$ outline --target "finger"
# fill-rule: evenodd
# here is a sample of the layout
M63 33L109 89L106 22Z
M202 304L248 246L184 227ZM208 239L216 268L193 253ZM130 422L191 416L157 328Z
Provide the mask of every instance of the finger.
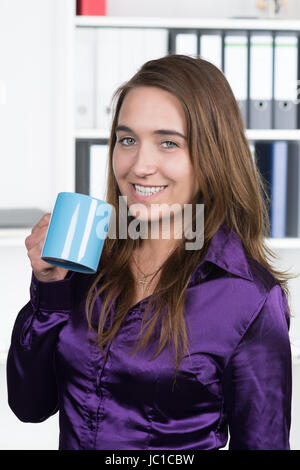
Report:
M48 226L45 226L38 229L33 233L27 237L26 237L25 241L25 245L28 251L29 250L30 250L41 241L43 242L45 241L48 228Z
M32 267L37 271L49 268L53 268L53 265L52 265L41 259L42 250L43 246L43 241L40 241L39 243L29 250L28 249L27 255L29 258L31 262Z
M31 231L31 233L34 233L41 228L46 226L46 228L49 224L51 216L51 213L46 213L38 222L36 225L34 225Z
M35 234L39 233L40 230L45 228L46 230L49 226L49 223L44 223L43 225L35 226L32 228L31 233L32 234L36 235Z

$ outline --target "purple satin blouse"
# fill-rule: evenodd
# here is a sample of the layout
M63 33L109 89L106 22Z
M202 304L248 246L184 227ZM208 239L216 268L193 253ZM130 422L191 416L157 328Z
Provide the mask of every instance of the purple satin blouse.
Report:
M39 282L32 273L30 300L19 312L13 330L7 364L8 401L12 410L21 421L39 423L59 411L59 449L211 450L225 447L230 434L229 449L289 449L289 436L291 413L291 352L289 338L289 315L286 299L279 285L268 271L255 261L246 257L239 236L223 224L210 242L206 257L193 272L187 291L185 318L189 337L190 353L182 360L174 387L174 352L166 348L156 359L149 361L156 349L156 343L134 355L129 354L140 329L141 321L147 298L137 303L129 310L125 321L114 341L106 349L105 359L89 338L84 306L87 291L95 275L70 272L64 280L50 283ZM94 310L99 313L102 299L98 298Z

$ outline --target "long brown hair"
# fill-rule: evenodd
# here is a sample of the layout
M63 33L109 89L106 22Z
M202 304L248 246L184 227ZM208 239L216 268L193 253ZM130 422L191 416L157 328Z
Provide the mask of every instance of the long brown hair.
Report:
M188 350L188 338L184 318L184 306L187 288L192 272L205 256L211 239L224 222L239 235L246 255L260 263L272 274L288 297L289 293L287 283L294 275L274 269L268 259L277 257L264 242L270 233L270 223L268 215L268 201L262 178L255 165L245 133L244 125L238 105L223 73L211 63L202 59L181 55L169 55L145 63L132 78L117 89L113 97L117 101L114 109L109 144L109 162L106 201L115 207L118 234L119 209L118 205L120 193L112 167L112 159L116 138L115 132L121 107L125 97L130 90L139 86L154 86L167 91L176 96L184 110L187 126L187 141L192 162L200 190L195 202L204 204L204 244L201 250L184 250L185 236L162 266L161 275L143 316L139 342L135 352L146 346L159 327L159 338L156 351L152 358L156 358L167 344L173 344L176 360L176 373L180 361ZM140 240L112 238L106 237L96 277L89 289L86 301L86 313L90 329L97 331L97 343L103 355L106 346L116 336L133 302L134 294L134 278L129 267L129 261ZM102 307L96 327L92 322L93 308L98 295L102 298ZM110 318L111 308L115 302L114 316ZM146 317L152 307L152 316Z

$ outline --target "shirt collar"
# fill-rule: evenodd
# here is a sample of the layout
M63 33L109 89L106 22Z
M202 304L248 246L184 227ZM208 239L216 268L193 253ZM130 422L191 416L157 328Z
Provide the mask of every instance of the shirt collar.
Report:
M211 263L218 266L229 273L236 275L245 279L253 281L253 277L243 248L241 240L237 233L226 224L223 222L211 240L205 257L196 269L196 273L200 274L200 278L204 278L208 274L207 265Z

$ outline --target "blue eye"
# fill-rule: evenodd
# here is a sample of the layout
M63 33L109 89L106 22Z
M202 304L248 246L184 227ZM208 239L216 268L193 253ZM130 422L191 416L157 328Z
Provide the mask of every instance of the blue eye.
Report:
M171 141L164 141L163 144L168 143L168 144L172 144L172 146L169 146L169 145L166 147L164 148L168 148L170 149L175 147L173 146L177 147L177 144L175 142Z
M129 146L131 145L127 143L126 145L125 141L128 140L134 141L134 139L130 137L125 137L120 139L119 138L118 143L120 143L125 146Z

